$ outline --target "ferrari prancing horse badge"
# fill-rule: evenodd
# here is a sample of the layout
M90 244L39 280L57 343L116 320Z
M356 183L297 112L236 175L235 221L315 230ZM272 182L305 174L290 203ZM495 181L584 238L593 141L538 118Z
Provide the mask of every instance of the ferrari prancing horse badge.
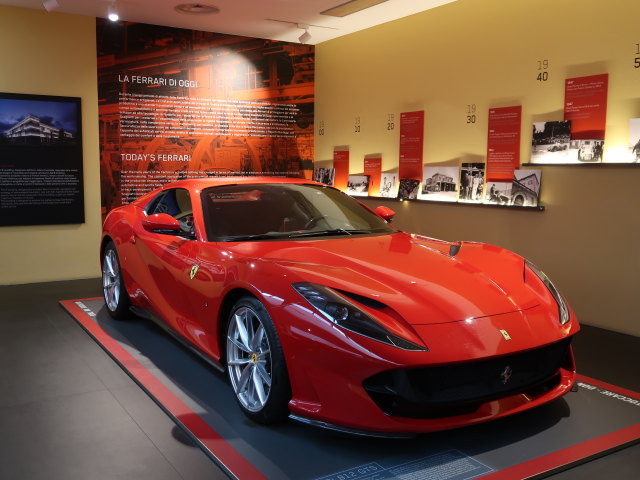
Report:
M193 279L195 276L199 268L199 265L195 264L197 265L193 265L190 272L190 279Z
M509 334L506 330L502 329L500 331L505 340L511 340L511 338Z

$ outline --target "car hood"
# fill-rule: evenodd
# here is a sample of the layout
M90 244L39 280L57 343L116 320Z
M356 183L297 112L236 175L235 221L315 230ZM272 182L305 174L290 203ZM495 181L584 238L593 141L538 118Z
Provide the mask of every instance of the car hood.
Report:
M292 282L303 281L321 284L345 292L367 297L383 303L395 310L410 324L417 325L443 323L508 313L532 308L538 304L537 297L525 286L523 278L524 260L510 251L491 245L469 242L455 244L400 232L395 234L281 242L248 242L231 247L235 253L256 262L276 263L288 271ZM452 245L456 251L454 256L449 254Z

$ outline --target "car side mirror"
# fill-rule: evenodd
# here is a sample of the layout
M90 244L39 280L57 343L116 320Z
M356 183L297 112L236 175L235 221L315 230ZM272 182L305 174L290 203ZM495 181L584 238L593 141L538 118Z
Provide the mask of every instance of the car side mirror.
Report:
M390 223L391 223L392 220L395 214L395 212L391 209L385 206L377 206L374 211L375 213L386 221Z
M173 217L165 213L158 213L145 217L142 221L142 225L145 230L153 232L173 234L181 232L181 227L179 222Z

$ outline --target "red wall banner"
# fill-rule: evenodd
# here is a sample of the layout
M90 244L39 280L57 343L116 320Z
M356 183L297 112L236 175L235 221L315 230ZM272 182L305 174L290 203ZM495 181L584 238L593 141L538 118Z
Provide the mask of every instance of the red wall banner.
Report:
M565 101L564 114L565 120L571 120L571 140L595 139L604 140L605 136L607 101L608 83L608 74L597 75L565 79Z
M510 106L512 107L494 108L489 109L486 176L488 181L513 181L514 170L518 169L520 165L521 111L522 106Z
M400 116L400 140L399 163L399 177L402 179L413 179L422 180L423 147L424 141L424 111L416 111L412 112L403 112Z
M379 196L380 192L381 173L382 159L381 157L375 157L371 158L364 158L364 174L369 176L369 188L368 192L369 196Z
M103 19L97 19L97 36L102 208L104 213L172 180L194 177L229 175L312 176L314 145L314 46L128 22L114 24Z
M339 190L346 191L348 183L349 169L349 151L339 150L334 151L334 167L335 171L334 182L333 186Z

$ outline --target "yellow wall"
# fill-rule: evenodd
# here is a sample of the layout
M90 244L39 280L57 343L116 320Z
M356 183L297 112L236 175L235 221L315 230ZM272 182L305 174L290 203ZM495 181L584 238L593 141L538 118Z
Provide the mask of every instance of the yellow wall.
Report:
M445 6L318 45L316 51L316 128L324 121L325 136L316 136L316 166L329 166L334 146L350 146L351 173L361 173L365 154L382 153L384 170L395 169L398 159L398 130L386 131L387 114L394 113L397 127L400 112L425 109L425 163L457 165L462 161L484 161L486 154L488 108L521 104L523 108L521 156L524 163L529 159L532 122L563 119L564 78L609 72L609 88L605 158L613 159L615 149L627 147L629 118L640 117L640 69L633 69L640 17L640 3L623 0L540 0L533 2L506 0L461 0ZM395 223L401 228L449 240L463 239L483 241L509 248L533 260L553 278L583 322L640 336L640 167L574 167L543 167L541 200L546 212L517 211L487 207L365 200L368 205L386 204L398 212ZM536 82L538 60L549 59L549 81ZM476 103L479 121L474 125L466 124L466 105ZM356 116L360 117L361 133L353 133Z
M95 277L100 275L98 248L101 228L100 201L95 30L95 18L0 6L0 91L9 92L82 97L85 215L86 223L78 225L13 227L0 227L0 284L12 284Z
M562 119L565 77L610 73L607 131L607 148L626 145L629 117L640 117L640 69L633 69L640 3L623 0L577 0L525 2L510 0L460 0L455 3L316 46L316 126L323 120L326 134L316 138L316 161L331 160L334 145L350 146L353 173L360 172L364 154L382 153L385 170L396 166L398 153L398 130L387 132L385 116L411 110L425 109L425 162L457 165L461 160L483 160L486 154L486 115L489 107L523 104L522 159L529 156L529 125L534 121ZM583 322L640 336L638 280L640 273L640 169L629 167L543 167L542 202L548 209L542 213L482 207L366 200L372 204L385 203L398 211L396 226L442 238L486 241L515 250L542 266L560 286ZM82 97L86 223L82 225L21 227L0 227L0 285L100 276L97 249L100 232L99 156L94 18L0 6L0 91ZM536 82L538 59L550 59L549 82ZM478 124L465 124L466 104L477 104ZM355 116L361 116L361 134L352 134Z

